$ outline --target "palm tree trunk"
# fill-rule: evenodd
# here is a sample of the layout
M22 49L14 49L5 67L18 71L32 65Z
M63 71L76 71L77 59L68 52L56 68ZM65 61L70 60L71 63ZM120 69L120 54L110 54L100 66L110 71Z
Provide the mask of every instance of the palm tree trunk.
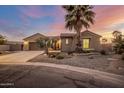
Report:
M77 36L78 45L76 46L81 47L80 35L80 31L78 31Z
M76 43L77 47L76 45L76 51L77 53L81 53L82 51L81 44L80 35L80 31L77 31L77 45Z

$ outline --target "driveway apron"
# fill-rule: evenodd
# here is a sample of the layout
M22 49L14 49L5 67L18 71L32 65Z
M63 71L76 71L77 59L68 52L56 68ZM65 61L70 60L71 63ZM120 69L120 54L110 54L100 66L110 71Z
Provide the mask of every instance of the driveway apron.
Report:
M28 60L33 58L43 53L43 51L19 51L19 52L5 55L1 56L0 57L0 63L3 62L24 62L28 61Z

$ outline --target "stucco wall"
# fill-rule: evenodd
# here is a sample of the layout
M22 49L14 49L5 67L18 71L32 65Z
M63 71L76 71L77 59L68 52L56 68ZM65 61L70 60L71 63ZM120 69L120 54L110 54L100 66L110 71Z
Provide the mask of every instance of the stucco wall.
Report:
M73 38L61 38L61 51L66 52L73 51L74 50L73 47L74 49L73 42ZM66 44L66 39L68 39L68 44Z
M0 45L0 51L9 51L10 50L10 46L8 45Z
M23 50L25 51L29 50L29 42L28 41L24 41L23 46Z
M82 34L81 35L81 39L82 49L83 47L83 39L87 39L86 38L90 39L90 49L92 49L96 51L100 51L101 49L100 38L101 37L97 35L92 33L86 32ZM69 39L69 44L67 44L69 45L65 44L67 36L66 38L63 38L62 36L61 41L62 41L61 44L62 42L61 46L62 44L62 49L61 50L65 52L71 51L75 51L76 45L76 41L77 41L76 37L71 38L67 38Z
M23 48L22 44L11 44L10 47L10 51L19 51L24 50L21 48Z
M87 38L90 39L90 49L94 49L96 51L100 51L101 49L100 38L98 37L93 36L89 35L82 35L81 38L82 36L81 41L82 45L83 43L83 39Z

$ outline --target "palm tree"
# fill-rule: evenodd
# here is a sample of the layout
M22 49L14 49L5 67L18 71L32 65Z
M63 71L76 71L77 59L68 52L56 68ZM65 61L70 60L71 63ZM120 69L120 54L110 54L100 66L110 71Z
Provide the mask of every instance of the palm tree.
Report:
M114 38L113 41L114 43L121 42L123 38L122 37L122 33L121 32L116 30L117 31L113 31L113 33L112 33Z
M77 35L76 33L77 39L77 47L76 49L80 50L78 51L82 50L81 48L80 33L83 27L86 29L87 29L91 26L90 25L94 23L94 20L95 14L92 10L93 6L87 5L63 5L65 6L61 6L66 10L67 14L65 16L65 23L66 21L65 26L65 28L70 30L71 32L72 30L76 31Z
M124 41L122 33L119 31L113 31L113 33L112 33L114 37L113 41L114 45L114 49L115 53L122 54L124 51Z
M121 32L116 30L117 31L113 31L113 33L112 33L114 37L114 38L118 38L117 37L122 35L122 33Z

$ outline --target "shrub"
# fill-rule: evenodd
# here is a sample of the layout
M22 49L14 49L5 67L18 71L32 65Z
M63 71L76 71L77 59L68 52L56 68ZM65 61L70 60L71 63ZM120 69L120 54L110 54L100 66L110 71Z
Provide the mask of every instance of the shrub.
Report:
M59 53L56 57L56 59L64 59L64 55L60 54Z
M82 48L78 47L76 47L75 52L78 53L82 53L83 52Z
M83 53L90 53L90 50L83 50Z
M69 54L67 55L72 55L74 53L71 51L66 52Z
M118 54L122 54L124 51L121 49L120 49L115 52Z
M57 56L54 54L49 55L50 58L55 58Z
M107 54L105 50L102 50L100 51L101 55L106 55Z
M50 58L54 58L60 53L50 52L49 52L48 55Z
M122 60L124 60L124 52L122 55Z

